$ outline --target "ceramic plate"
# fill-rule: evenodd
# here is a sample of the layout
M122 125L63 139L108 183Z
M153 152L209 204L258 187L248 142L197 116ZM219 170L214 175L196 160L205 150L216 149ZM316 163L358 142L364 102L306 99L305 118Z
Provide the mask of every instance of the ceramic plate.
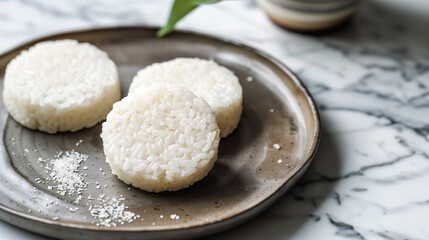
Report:
M2 81L7 63L21 51L40 41L59 39L73 39L94 44L108 53L118 67L122 86L122 96L126 96L130 82L138 70L150 64L180 57L196 57L212 59L235 72L243 88L244 100L241 121L234 133L221 141L217 162L207 177L188 188L176 192L150 193L128 186L112 175L105 161L100 136L102 124L73 133L47 134L22 127L9 117L2 103L0 109L0 124L2 136L0 146L0 218L19 227L52 237L67 239L146 239L186 238L202 236L230 228L256 215L270 205L293 185L308 167L318 145L320 129L317 109L309 93L293 73L278 61L256 50L233 41L196 33L178 31L162 39L155 38L155 29L143 27L123 27L86 30L45 37L20 46L0 56L0 81ZM60 193L54 182L49 180L48 159L53 159L58 153L73 150L89 156L77 170L87 185L81 196ZM117 198L112 210L106 210L112 198ZM126 214L136 214L135 219L121 223L123 219L128 220ZM104 210L112 216L100 216L100 211ZM110 227L106 226L106 220L111 218ZM278 144L281 149L275 149L274 144Z

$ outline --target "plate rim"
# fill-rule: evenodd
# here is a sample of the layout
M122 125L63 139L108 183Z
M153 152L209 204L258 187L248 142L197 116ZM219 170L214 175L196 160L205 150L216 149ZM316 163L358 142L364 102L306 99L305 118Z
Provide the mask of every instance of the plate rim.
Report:
M298 175L305 172L316 154L321 138L321 123L319 111L313 97L305 85L295 73L281 61L272 55L264 51L232 38L220 35L192 30L175 29L170 35L181 34L192 35L197 37L201 37L226 43L257 54L280 69L288 76L304 95L310 107L313 118L315 123L314 128L314 135L308 137L312 139L311 147L306 159L301 160L299 165L290 173L290 177L283 180L277 189L257 204L244 210L237 214L208 223L202 223L197 225L166 229L146 229L130 228L126 229L122 228L102 228L90 225L84 225L76 223L61 222L39 217L11 209L4 205L0 201L0 211L30 221L35 221L44 224L80 230L99 232L104 232L143 233L163 233L194 229L211 226L215 228L217 224L227 221L231 221L234 223L234 218L238 220L232 227L248 219L243 220L239 220L239 216L246 215L250 210L261 208L251 216L255 216L268 207L272 205L273 201L285 193L289 187L293 186L294 184L285 189L286 183ZM146 30L156 31L160 27L142 24L137 26L131 25L93 27L77 29L48 34L25 41L0 54L0 59L6 58L21 49L26 49L39 42L68 36L69 35L90 33L108 31L115 31ZM0 215L0 219L19 227L20 226L4 218ZM213 233L218 231L211 231Z

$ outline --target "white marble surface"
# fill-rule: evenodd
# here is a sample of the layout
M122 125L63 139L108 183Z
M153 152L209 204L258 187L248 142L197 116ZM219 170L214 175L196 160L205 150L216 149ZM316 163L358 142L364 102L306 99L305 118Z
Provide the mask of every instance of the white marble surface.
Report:
M219 4L202 7L179 24L178 28L198 30L233 38L263 50L279 58L300 76L315 98L320 108L323 128L323 135L319 150L309 171L299 183L272 207L254 219L234 229L212 236L213 239L343 239L429 239L429 192L426 187L429 181L429 2L425 0L368 0L363 3L354 21L344 29L324 35L312 36L287 31L271 23L253 1L225 1ZM94 26L133 25L161 25L167 17L170 1L140 0L93 0L0 0L0 53L24 41L51 33ZM0 234L2 239L47 239L0 222Z

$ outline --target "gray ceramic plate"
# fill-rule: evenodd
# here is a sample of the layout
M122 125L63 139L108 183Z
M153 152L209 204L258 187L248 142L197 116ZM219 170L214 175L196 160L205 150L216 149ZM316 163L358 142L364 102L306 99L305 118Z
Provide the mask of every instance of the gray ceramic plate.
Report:
M218 160L208 176L187 189L169 193L148 193L128 186L112 175L104 159L100 135L100 125L73 133L51 135L23 128L7 115L2 103L0 109L0 142L0 219L28 230L53 237L69 239L148 239L185 238L202 236L232 227L260 213L293 185L308 167L318 145L320 129L317 109L307 90L292 72L279 62L263 53L238 43L201 34L186 32L176 32L161 40L155 37L155 29L139 27L125 27L87 30L52 36L30 42L14 49L0 56L0 81L3 81L4 70L8 62L20 52L39 41L70 38L92 43L107 52L118 66L124 96L133 77L138 70L152 63L179 57L191 57L210 58L234 71L239 78L244 91L243 114L239 125L232 135L221 141ZM77 195L59 195L54 183L44 180L50 173L43 168L47 165L37 159L53 158L58 152L73 149L90 157L79 169L89 187L82 194L82 200L76 203ZM132 222L114 227L96 226L101 221L90 214L89 207L97 204L96 198L103 195L107 197L123 196L122 204L140 217ZM273 148L273 144L280 144L280 150Z

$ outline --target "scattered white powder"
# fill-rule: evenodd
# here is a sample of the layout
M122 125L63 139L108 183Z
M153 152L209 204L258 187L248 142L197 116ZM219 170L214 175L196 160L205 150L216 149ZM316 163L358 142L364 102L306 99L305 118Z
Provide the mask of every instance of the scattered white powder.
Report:
M79 208L77 207L73 208L69 208L70 213L71 212L75 212L79 210Z
M82 197L83 196L79 195L74 202L74 203L78 204L82 199Z
M78 204L83 200L82 193L87 190L88 184L93 184L90 182L85 182L83 176L88 174L80 174L78 170L83 162L88 159L88 155L82 154L72 149L71 151L61 152L55 155L53 159L42 159L41 157L37 158L37 162L49 172L50 172L50 176L45 180L53 181L55 184L47 186L48 190L56 189L59 194L63 195L76 196L75 201L71 200L71 202ZM91 215L97 220L95 224L98 226L115 227L120 224L130 223L139 218L140 216L126 209L129 209L123 202L126 198L114 196L108 197L104 194L101 194L97 199L90 195L87 198L90 203L86 204ZM79 211L79 207L71 207L67 209L72 213ZM40 184L45 183L44 179L36 178L35 181ZM96 189L100 189L102 185L98 182L95 181ZM88 166L83 166L82 170L88 170ZM53 217L52 220L59 220L59 217ZM105 175L104 170L100 168L98 169ZM57 201L54 206L60 206ZM104 188L107 188L107 184L104 184ZM50 205L54 204L52 200ZM42 212L40 208L38 212ZM83 142L82 140L77 143ZM35 187L32 188L36 191ZM31 209L27 211L31 212ZM178 215L176 218L179 219Z
M270 112L273 113L274 111L274 109L270 109Z
M40 178L36 178L35 181L39 184L44 184L44 180L43 180Z
M248 76L246 80L248 81L246 82L253 82L253 77L252 76Z
M83 140L81 138L76 144L76 146L79 146L82 142L83 144Z
M171 220L179 220L180 218L180 216L176 214L171 214L170 217Z
M51 170L50 178L47 180L51 180L58 184L56 187L59 194L64 196L65 194L72 195L76 194L81 195L82 191L86 189L87 185L84 181L83 176L78 173L78 168L82 162L88 159L88 155L83 154L79 153L74 150L63 152L65 153L60 152L54 159L50 160Z
M115 227L117 224L130 223L140 217L140 216L130 211L126 210L128 207L124 205L123 201L126 198L120 197L121 198L113 197L112 198L101 196L97 199L99 203L94 205L90 205L88 210L90 211L91 215L99 221L96 225L98 226Z
M282 159L280 159L276 162L278 163L282 163Z
M277 150L279 150L281 148L279 144L273 144L273 148Z

